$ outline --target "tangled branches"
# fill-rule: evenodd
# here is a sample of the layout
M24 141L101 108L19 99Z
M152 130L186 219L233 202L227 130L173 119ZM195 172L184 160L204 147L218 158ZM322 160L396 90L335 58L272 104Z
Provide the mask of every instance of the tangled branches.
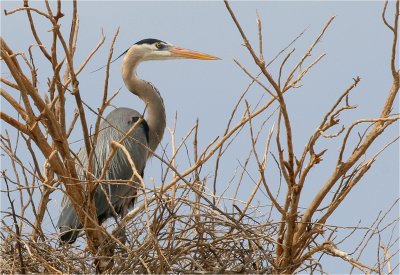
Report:
M70 30L66 35L62 31L60 19L64 17L59 0L54 11L45 0L45 11L34 8L25 0L23 6L5 14L26 13L35 42L51 71L45 91L38 83L36 64L40 58L29 49L27 54L13 51L5 41L1 38L1 57L12 79L2 78L1 96L14 112L0 112L2 121L17 134L1 133L1 147L10 162L10 169L2 172L2 193L6 194L7 209L2 209L0 272L5 273L92 273L96 271L114 273L272 273L324 272L321 257L338 257L358 272L390 273L400 267L392 261L398 256L398 237L393 236L399 219L389 220L388 214L398 207L398 200L370 226L341 226L328 224L330 218L371 168L380 154L399 139L394 137L368 159L366 153L386 129L398 122L400 116L392 111L398 94L400 77L396 62L398 31L399 1L395 2L395 14L392 24L386 17L388 2L384 4L382 19L392 34L392 46L389 54L392 83L378 116L355 120L336 129L344 113L358 107L350 103L350 96L362 80L358 77L345 81L347 85L321 118L317 128L311 133L304 148L296 148L291 108L287 101L293 91L301 87L304 77L313 71L326 54L310 60L335 18L331 17L308 49L295 62L292 45L303 36L303 32L267 63L265 56L261 17L257 16L259 53L252 45L229 3L224 3L256 68L257 74L235 59L236 63L250 79L251 83L237 101L222 135L203 147L199 145L200 123L196 123L184 137L176 136L176 128L171 129L171 153L164 147L161 153L153 152L153 157L162 167L162 176L153 182L141 179L137 204L123 219L103 225L98 224L92 193L98 184L104 182L104 178L94 178L89 167L85 184L77 177L75 164L79 161L71 144L71 133L79 126L82 131L84 148L89 159L93 157L100 121L117 93L110 96L108 90L109 68L118 31L112 41L107 62L102 102L97 110L82 100L79 85L80 74L105 40L104 35L78 68L75 58L79 24L77 2L73 2ZM49 212L52 198L63 191L70 198L83 225L80 239L75 245L59 245L57 229ZM304 189L312 182L311 175L323 160L327 149L317 149L322 141L340 140L340 145L330 172L311 200L304 202ZM247 156L240 158L241 171L229 182L222 182L222 158L242 132L250 142ZM377 264L364 264L360 258L374 238L379 240ZM32 14L39 16L51 25L50 44L46 46L41 41L46 41L37 30ZM245 97L252 86L261 89L268 98L263 98L253 106ZM361 237L353 251L344 251L342 244L356 233ZM90 127L85 114L90 111L97 116L93 132ZM248 190L249 196L245 198L238 196L238 189L243 186ZM280 178L270 179L267 170L278 170ZM116 150L126 150L120 141L111 141ZM268 67L281 59L276 74ZM180 165L177 160L184 155L189 165ZM353 134L361 125L367 125L363 133ZM390 236L385 243L380 240L383 232ZM126 242L121 241L122 229L126 229ZM75 108L74 114L67 113L72 103ZM269 121L275 121L265 132ZM252 164L257 169L248 169ZM215 167L210 173L208 167Z

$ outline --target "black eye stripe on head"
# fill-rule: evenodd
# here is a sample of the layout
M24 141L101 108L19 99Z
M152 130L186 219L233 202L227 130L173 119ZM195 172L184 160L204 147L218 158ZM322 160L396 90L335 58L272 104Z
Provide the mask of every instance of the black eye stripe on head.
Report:
M164 44L165 44L167 43L158 39L150 38L146 38L148 39L144 39L139 41L135 43L137 45L148 44L152 45L150 44L154 44L158 42Z
M149 38L138 41L133 45L138 45L147 44L151 45L159 43L161 44L161 47L157 47L157 49L161 50L165 48L167 43L161 40L152 38ZM127 53L130 48L129 48L117 57L110 62L112 63L117 60L121 57ZM105 65L101 67L91 72L91 73L96 72L106 67L106 65Z

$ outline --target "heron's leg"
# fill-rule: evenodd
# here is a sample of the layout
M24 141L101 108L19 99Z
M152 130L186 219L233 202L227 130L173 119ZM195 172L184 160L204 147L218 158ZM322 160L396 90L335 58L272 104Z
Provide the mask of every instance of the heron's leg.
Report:
M121 220L127 215L128 211L129 208L132 207L136 198L136 191L135 194L130 199L125 202L119 210L119 215ZM130 241L128 241L126 230L126 226L121 226L118 231L119 232L115 232L115 235L120 242L121 240L121 243L125 244ZM116 217L115 217L118 228L120 225L120 223L118 222Z
M125 226L121 226L120 220L124 219L123 218L127 213L127 207L123 206L119 209L119 218L118 216L114 216L115 221L117 225L117 231L113 232L113 234L121 243L126 244L127 240L126 230Z
M117 215L113 215L114 220L117 225L119 225L119 220Z
M120 228L116 231L115 231L113 235L123 244L126 244L127 240L126 230L125 227L121 227L123 228Z

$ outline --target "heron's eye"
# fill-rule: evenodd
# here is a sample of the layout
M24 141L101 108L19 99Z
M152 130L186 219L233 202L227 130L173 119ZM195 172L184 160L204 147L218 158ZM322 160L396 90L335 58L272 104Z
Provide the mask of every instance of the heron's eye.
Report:
M162 48L162 44L158 42L158 43L155 44L155 46L157 49L161 49Z

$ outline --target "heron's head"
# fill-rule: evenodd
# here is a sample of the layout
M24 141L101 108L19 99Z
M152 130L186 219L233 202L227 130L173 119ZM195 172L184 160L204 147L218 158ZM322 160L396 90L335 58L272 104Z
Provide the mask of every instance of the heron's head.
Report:
M162 41L157 39L150 38L148 39L144 39L134 44L128 51L133 53L143 61L154 60L184 59L191 59L212 60L216 60L220 58L203 53L181 48L175 46L167 42Z

